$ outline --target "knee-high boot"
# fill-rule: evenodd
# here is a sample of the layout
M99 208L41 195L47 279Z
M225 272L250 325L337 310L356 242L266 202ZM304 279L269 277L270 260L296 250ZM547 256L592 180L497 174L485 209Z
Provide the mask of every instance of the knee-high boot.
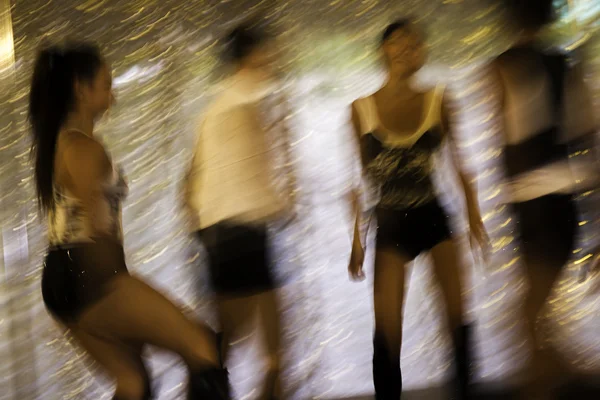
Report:
M452 398L458 400L467 400L472 398L471 391L471 383L473 372L473 362L471 346L472 342L472 327L465 325L457 329L454 333L454 356L456 376L454 395Z
M188 389L188 400L230 400L231 396L230 391L229 380L227 370L220 368L213 368L195 372L191 372Z
M399 351L390 351L389 346L381 335L375 334L374 340L373 371L373 375L375 391L375 396L376 400L399 400L402 392L402 379L399 356L394 356Z

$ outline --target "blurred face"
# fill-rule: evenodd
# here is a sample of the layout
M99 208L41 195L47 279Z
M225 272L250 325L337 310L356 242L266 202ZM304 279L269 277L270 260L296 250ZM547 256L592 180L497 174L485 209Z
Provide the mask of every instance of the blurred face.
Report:
M83 82L78 84L78 93L81 106L86 108L94 117L99 117L107 111L115 101L112 89L112 75L109 66L105 64L103 64L92 81L88 82Z
M384 42L382 48L391 73L402 76L413 74L421 68L425 62L425 49L420 35L414 28L406 27L395 31Z
M266 42L251 52L243 61L243 67L264 73L266 76L270 76L274 73L276 56L275 48L272 43Z

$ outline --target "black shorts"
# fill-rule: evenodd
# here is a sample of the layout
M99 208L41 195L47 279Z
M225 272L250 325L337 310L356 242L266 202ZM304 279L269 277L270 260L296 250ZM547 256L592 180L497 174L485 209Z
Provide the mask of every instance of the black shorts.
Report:
M449 217L436 200L425 205L405 210L382 209L378 207L376 211L378 226L376 245L378 249L393 248L412 260L422 253L430 250L437 245L451 238L451 232L449 226Z
M128 273L125 261L125 257L122 245L108 240L99 240L95 244L75 244L60 248L51 249L45 259L41 285L43 300L48 310L63 323L76 322L82 312L106 295L109 289L108 284L119 274Z
M266 226L256 226L239 224L227 222L221 222L197 233L203 242L208 254L210 280L214 291L218 294L234 296L243 296L256 294L276 288L275 280L272 273L268 242L268 235Z
M521 242L521 253L526 264L533 263L542 263L550 268L562 268L569 260L574 249L578 224L578 216L576 204L572 196L555 194L545 196L525 202L513 204L517 215L517 224Z

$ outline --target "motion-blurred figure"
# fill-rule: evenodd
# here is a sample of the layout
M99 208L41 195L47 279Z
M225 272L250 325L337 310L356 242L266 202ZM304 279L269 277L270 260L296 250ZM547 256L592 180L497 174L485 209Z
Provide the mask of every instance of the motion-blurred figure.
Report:
M102 116L114 100L110 67L95 45L82 44L65 47L52 47L40 52L35 63L29 102L29 115L33 136L33 153L35 160L35 180L39 202L48 219L49 251L45 259L42 281L43 299L48 310L61 324L69 329L79 345L116 380L115 400L145 400L151 398L151 385L142 357L143 345L150 344L178 353L187 364L190 374L188 399L229 399L226 374L219 366L214 333L206 327L190 321L165 297L128 273L124 254L121 221L121 204L128 192L125 179L93 132L95 121Z
M552 0L508 1L511 19L522 32L520 41L494 61L493 70L502 94L505 144L505 164L510 183L512 203L516 212L523 259L529 283L525 311L531 337L534 343L534 355L531 367L534 392L550 391L567 373L566 365L555 351L543 345L536 329L536 323L563 268L571 256L574 249L578 223L578 215L573 193L593 183L594 174L586 173L586 166L574 168L568 161L570 144L594 133L597 127L594 122L590 94L584 84L581 69L570 66L566 55L556 53L550 54L543 53L535 39L541 29L554 19ZM553 370L560 376L549 377Z
M457 386L453 398L469 399L468 391L470 358L469 351L470 328L466 325L464 317L463 282L456 238L451 234L447 214L439 203L431 178L434 156L445 138L454 149L453 135L448 129L448 117L444 103L444 86L439 86L425 93L420 92L411 87L411 80L425 63L425 48L422 35L410 21L402 20L391 24L382 35L381 46L388 71L388 82L373 95L355 101L352 106L352 120L357 140L360 144L362 163L368 179L380 191L380 198L374 212L378 222L376 245L374 289L375 324L373 370L376 398L398 400L402 389L400 359L406 266L423 252L431 252L437 280L441 287L446 307L447 327L454 341ZM481 218L476 195L467 176L460 174L463 192L467 203L473 244L487 247L487 237ZM352 198L357 216L352 253L349 269L352 279L363 278L362 268L364 253L359 226L362 215L369 214L356 191ZM456 169L460 172L458 160L454 157Z
M235 29L228 37L227 50L228 60L235 69L233 76L225 82L225 87L205 113L199 128L194 158L187 179L187 202L195 219L197 234L207 249L211 282L217 296L218 315L222 331L222 360L226 363L230 346L257 315L267 354L267 375L260 399L280 398L280 327L279 302L275 291L278 286L273 273L273 263L269 256L267 226L291 219L293 215L294 174L291 168L288 132L283 121L287 115L284 99L276 81L273 67L274 43L264 32L248 24ZM277 160L283 159L286 168L278 169ZM282 174L285 179L277 180Z

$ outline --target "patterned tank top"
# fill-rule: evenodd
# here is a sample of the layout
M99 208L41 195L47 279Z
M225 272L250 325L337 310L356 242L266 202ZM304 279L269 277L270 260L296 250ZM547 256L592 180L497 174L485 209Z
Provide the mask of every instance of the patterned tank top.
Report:
M93 242L94 233L90 231L91 224L87 212L82 206L81 201L77 198L65 187L55 184L54 188L55 206L48 216L48 239L51 247ZM124 175L121 169L113 167L112 173L106 180L102 188L102 195L100 201L101 218L105 219L109 235L121 241L123 240L121 212L122 214L122 203L128 194L128 186Z
M381 123L373 95L356 101L355 106L360 120L361 130L361 155L369 183L379 196L378 207L385 209L398 210L404 210L424 205L436 199L436 191L431 178L431 174L433 170L433 155L439 148L442 140L441 119L442 100L444 88L439 86L425 95L422 118L419 128L414 132L400 136L386 130Z

